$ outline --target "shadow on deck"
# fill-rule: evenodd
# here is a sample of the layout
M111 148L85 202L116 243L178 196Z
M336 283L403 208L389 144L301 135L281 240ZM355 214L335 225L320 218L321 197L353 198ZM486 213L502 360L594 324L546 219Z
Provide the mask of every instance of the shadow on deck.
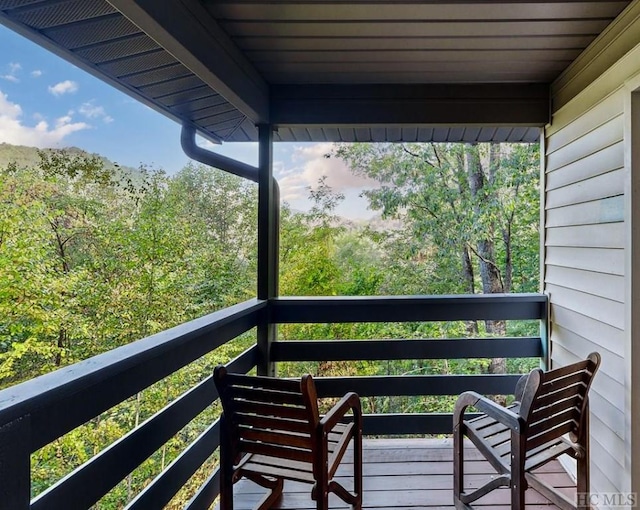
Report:
M452 509L453 463L452 439L364 439L364 507L368 509ZM495 471L469 442L465 455L465 479L471 487L476 487L493 475ZM310 485L286 481L284 489L284 495L274 508L301 510L315 508L315 502L310 499ZM235 485L235 510L246 510L255 508L265 490L248 480L242 480ZM539 469L544 480L555 487L565 488L571 498L575 492L575 484L556 460ZM508 489L498 489L477 501L475 506L493 509L510 509ZM528 510L558 508L533 489L528 489L526 497ZM338 473L341 483L351 488L352 456L347 452ZM348 508L346 504L333 495L330 499L330 508Z

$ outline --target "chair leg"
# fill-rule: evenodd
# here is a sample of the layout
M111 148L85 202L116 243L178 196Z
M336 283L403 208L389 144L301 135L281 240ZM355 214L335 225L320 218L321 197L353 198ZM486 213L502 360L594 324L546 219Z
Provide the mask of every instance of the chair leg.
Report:
M220 462L220 510L233 510L233 462L228 441L229 436L226 432L226 422L224 414L221 419L221 429Z
M317 510L328 510L329 481L328 466L328 436L321 427L316 430L315 440L316 454L313 461L314 465L313 470L316 478L312 493L312 497L316 502L316 506Z
M272 507L275 502L282 496L283 488L284 483L282 478L277 478L273 484L273 486L269 487L268 491L258 504L257 510L267 510Z
M584 446L581 454L576 456L577 464L577 480L576 486L577 492L579 495L577 508L580 510L591 510L589 494L590 492L590 464L589 447L588 443L589 439L589 410L587 406L585 413L582 431L582 436L580 443Z
M329 506L328 504L329 492L327 486L318 491L316 499L316 510L328 510Z
M221 467L220 474L221 474L220 483L220 510L233 510L233 484L230 475L224 472L227 471L224 467Z
M453 470L453 476L454 478L453 483L454 503L457 507L460 500L463 490L464 464L464 451L463 434L460 423L456 425L453 431L453 459L454 463Z
M577 457L577 474L576 487L577 493L581 495L578 499L578 504L577 508L580 510L590 510L591 508L589 502L590 480L590 471L588 450L584 450L583 455Z
M577 508L580 510L591 510L591 507L589 503L589 493L590 489L589 478L589 459L587 455L586 458L580 456L577 460L577 475L576 486L577 492L579 495Z
M512 431L511 436L511 506L512 510L525 510L525 494L527 486L524 469L525 457L526 437L516 432Z
M363 487L362 446L362 434L359 428L354 438L354 492L357 499L353 506L354 510L361 510L363 501Z

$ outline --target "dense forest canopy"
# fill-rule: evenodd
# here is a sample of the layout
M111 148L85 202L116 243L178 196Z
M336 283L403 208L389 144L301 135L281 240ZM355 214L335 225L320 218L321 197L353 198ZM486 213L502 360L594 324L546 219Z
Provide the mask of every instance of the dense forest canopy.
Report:
M0 389L255 296L257 245L257 187L253 184L205 166L190 164L173 176L149 169L122 169L100 157L75 150L34 152L2 144L0 152ZM353 171L376 180L378 185L365 192L372 209L387 218L397 218L394 228L371 228L342 221L334 212L344 197L321 180L309 191L311 206L308 212L293 211L284 203L281 214L280 295L348 295L437 294L538 291L539 241L538 147L534 145L386 144L337 144L330 157L343 159ZM130 430L210 373L217 362L225 362L255 341L255 333L248 333L40 450L33 457L33 493L38 493ZM434 338L509 334L532 324L474 323L347 324L293 324L279 327L280 339ZM355 375L519 371L522 366L506 366L504 360L409 360L390 363L362 362L281 364L281 374ZM104 498L96 508L121 508L211 422L219 411L215 406L197 418ZM450 398L370 398L362 399L367 412L444 409L451 405ZM213 457L168 508L179 508L216 461Z

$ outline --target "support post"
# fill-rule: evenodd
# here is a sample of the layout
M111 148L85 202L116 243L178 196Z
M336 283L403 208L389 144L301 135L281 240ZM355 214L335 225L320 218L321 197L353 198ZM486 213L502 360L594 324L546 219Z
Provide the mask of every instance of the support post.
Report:
M30 456L29 445L31 436L29 415L19 418L0 427L0 510L28 510L30 506Z
M551 323L550 308L550 296L548 292L545 292L546 270L546 186L546 135L545 130L541 130L540 137L540 212L540 242L539 246L540 262L540 292L546 294L546 299L543 312L545 317L541 317L540 324L541 351L540 368L545 371L551 369L550 356Z
M550 300L548 295L546 295L546 300L543 305L543 315L540 320L541 357L540 362L540 368L545 371L551 370L550 355L550 329L551 325L550 318Z
M263 300L267 300L277 296L278 288L277 278L278 268L278 208L277 185L273 177L273 134L272 125L262 124L258 126L259 136L259 166L258 217L258 253L257 298ZM264 311L259 324L257 333L258 355L258 363L257 370L259 375L270 376L275 376L275 365L270 358L270 347L276 336L276 326L270 322L269 306Z

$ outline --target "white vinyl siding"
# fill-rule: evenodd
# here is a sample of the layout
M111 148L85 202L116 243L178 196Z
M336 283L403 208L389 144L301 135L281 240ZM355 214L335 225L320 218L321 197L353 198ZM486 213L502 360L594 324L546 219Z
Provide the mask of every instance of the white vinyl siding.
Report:
M625 156L625 91L623 84L630 71L627 65L610 70L604 78L595 81L553 115L553 122L545 131L545 191L544 198L545 246L544 289L551 296L551 366L561 366L585 357L589 352L598 351L602 357L601 373L596 377L590 396L591 412L591 492L615 492L629 490L630 474L624 455L628 448L625 397L629 391L625 368L627 293L625 258L629 245L628 226L625 222L625 189L626 181ZM640 71L640 57L635 62L636 72ZM618 74L618 79L612 78L611 72Z
M566 247L548 246L546 253L546 259L547 269L551 266L566 267L624 276L624 249L594 248Z

